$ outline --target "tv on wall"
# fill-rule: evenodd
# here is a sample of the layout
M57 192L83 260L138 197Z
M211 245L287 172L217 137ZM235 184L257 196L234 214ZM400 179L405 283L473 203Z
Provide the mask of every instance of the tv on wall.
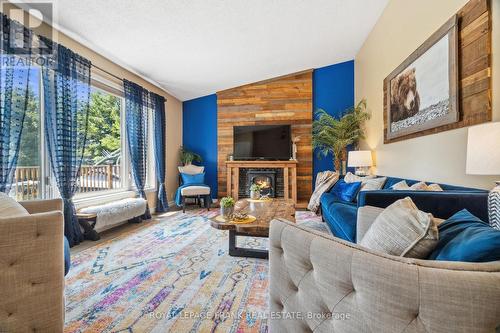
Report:
M289 160L291 156L291 125L260 125L258 126L236 126L233 128L234 160Z

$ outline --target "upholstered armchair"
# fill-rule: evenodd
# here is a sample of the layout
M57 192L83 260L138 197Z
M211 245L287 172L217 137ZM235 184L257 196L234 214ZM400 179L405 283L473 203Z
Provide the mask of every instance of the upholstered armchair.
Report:
M0 332L62 332L64 323L64 241L64 222L62 210L63 206L62 199L50 200L28 201L20 203L32 215L26 216L0 218Z
M318 231L282 220L273 220L270 229L270 331L275 333L284 332L388 332L447 332L493 332L500 324L500 262L482 263L448 262L412 259L382 254ZM358 215L358 238L360 239L381 210L373 207L362 207Z
M211 202L211 188L204 183L204 166L189 165L178 167L179 173L179 182L180 186L176 197L177 204L182 206L184 213L186 206L186 199L191 198L195 199L195 203L199 203L201 208L201 200L203 200L205 207L209 210ZM194 181L187 182L190 177ZM202 179L197 181L193 179ZM195 177L200 176L202 177Z

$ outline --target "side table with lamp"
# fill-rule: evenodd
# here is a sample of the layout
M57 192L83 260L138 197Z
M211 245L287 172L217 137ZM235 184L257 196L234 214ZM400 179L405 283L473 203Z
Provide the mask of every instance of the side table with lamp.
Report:
M500 151L499 147L500 141L500 122L492 122L471 127L468 130L467 154L466 167L466 174L473 175L500 175ZM488 198L488 204L489 222L492 227L500 230L500 181L496 181L496 185L490 192Z

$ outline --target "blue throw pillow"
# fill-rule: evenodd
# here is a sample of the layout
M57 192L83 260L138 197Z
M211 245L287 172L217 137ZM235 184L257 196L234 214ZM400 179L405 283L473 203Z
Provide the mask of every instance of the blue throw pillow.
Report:
M192 174L181 173L181 177L182 179L183 185L196 184L204 184L205 174L206 173Z
M336 182L336 183L330 192L331 193L341 200L347 202L353 202L357 195L361 187L361 182L357 182L347 183L342 179L341 179Z
M476 262L484 262L500 260L500 231L493 228L488 224L482 221L465 209L457 213L441 224L439 226L439 240L436 247L428 259L434 260L453 261Z

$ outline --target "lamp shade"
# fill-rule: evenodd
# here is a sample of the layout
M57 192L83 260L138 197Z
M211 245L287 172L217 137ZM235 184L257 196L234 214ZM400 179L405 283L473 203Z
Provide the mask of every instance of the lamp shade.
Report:
M372 156L372 155L371 151L349 151L348 156L348 167L369 167L373 165Z
M500 122L496 122L492 123L488 123L468 128L467 156L466 165L466 173L473 175L500 175L500 151L499 147L500 141Z

